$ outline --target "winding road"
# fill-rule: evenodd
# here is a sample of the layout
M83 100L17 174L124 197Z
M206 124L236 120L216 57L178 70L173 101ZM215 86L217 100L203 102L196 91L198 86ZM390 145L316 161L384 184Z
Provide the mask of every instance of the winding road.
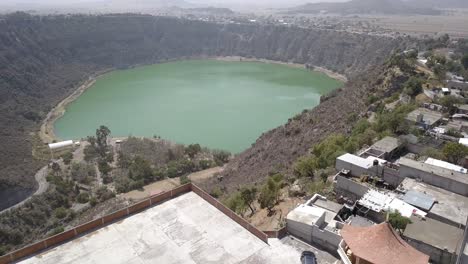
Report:
M1 214L10 210L21 206L31 199L33 196L42 194L48 190L49 184L46 179L48 170L48 166L45 166L39 170L35 175L35 180L36 180L38 184L38 188L33 194L22 201L7 208L1 211L0 210L0 214Z

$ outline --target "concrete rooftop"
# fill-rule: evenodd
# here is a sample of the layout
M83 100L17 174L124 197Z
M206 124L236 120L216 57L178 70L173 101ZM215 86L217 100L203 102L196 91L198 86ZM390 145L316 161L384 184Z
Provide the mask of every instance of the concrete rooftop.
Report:
M420 192L432 197L437 201L433 205L429 211L432 214L449 220L456 224L465 225L468 215L468 197L462 196L431 185L416 181L415 179L405 178L401 184L401 187L405 190L411 190Z
M438 176L453 180L464 184L468 184L468 174L463 173L454 171L452 170L437 166L421 162L403 157L399 159L398 163L401 165L420 170L426 172L430 174L434 174Z
M400 147L401 144L397 138L387 136L387 137L384 138L378 141L370 147L373 149L375 149L381 151L385 153L389 153Z
M418 114L422 114L423 116L423 122L428 125L431 126L433 125L440 120L443 116L440 112L438 112L423 108L418 108L407 115L406 120L414 122L416 122Z
M411 223L408 224L403 234L406 237L410 239L420 241L433 246L442 250L446 250L451 253L457 252L457 251L461 245L463 238L463 230L450 225L445 224L441 222L427 218L423 220L417 217L413 216L411 218Z
M20 262L24 264L91 263L125 263L129 264L162 263L166 264L177 263L253 263L300 263L300 254L305 250L316 252L319 263L328 264L336 263L337 259L329 254L315 249L310 246L290 237L286 237L280 240L276 239L269 239L269 245L260 240L193 192L190 192L98 230Z

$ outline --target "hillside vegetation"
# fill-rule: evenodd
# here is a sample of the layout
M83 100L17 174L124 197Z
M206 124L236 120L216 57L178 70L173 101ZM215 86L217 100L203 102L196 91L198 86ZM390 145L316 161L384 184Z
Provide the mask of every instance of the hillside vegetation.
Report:
M364 71L371 65L380 64L389 53L397 47L403 45L403 39L391 39L338 32L300 29L301 28L234 24L225 25L159 17L131 15L85 16L48 16L44 17L32 16L22 13L17 13L3 17L0 21L0 117L2 147L0 151L0 184L4 188L20 185L27 188L34 187L34 173L42 163L34 160L31 152L34 142L30 133L37 129L41 121L52 107L78 87L80 83L97 71L112 68L125 68L133 65L154 63L183 58L202 56L236 56L253 57L300 63L307 63L327 68L351 76Z

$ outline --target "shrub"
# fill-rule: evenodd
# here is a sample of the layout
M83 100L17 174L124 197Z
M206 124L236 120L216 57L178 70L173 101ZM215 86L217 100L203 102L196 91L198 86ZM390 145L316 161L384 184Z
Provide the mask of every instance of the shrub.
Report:
M89 201L90 205L94 207L95 206L96 206L98 202L96 198L96 196L95 198L94 196L90 198Z
M191 144L185 148L185 152L190 158L194 158L200 151L201 153L201 146L198 144Z
M215 187L211 190L210 194L212 197L217 198L221 197L223 193L221 189L219 187Z
M452 142L448 142L444 147L442 151L447 161L455 164L459 164L462 160L464 157L468 155L468 147L465 146L458 143Z
M413 97L419 94L423 91L422 85L423 85L422 79L412 76L404 83L404 93L406 93L408 95Z
M242 215L245 211L247 207L241 196L240 192L236 192L226 199L225 203L224 204L233 211L237 213L238 214Z
M64 164L69 165L71 162L73 158L73 156L72 152L66 152L62 157Z
M88 202L89 200L89 194L87 192L83 192L79 194L76 199L78 203L84 204Z
M51 233L51 235L56 235L61 233L64 232L64 227L60 226L55 228L54 228Z
M215 164L212 160L200 160L199 163L199 167L203 170L211 168L215 166L216 166L216 162Z
M59 207L54 210L54 216L59 219L62 219L66 217L67 215L67 210L63 207Z
M182 175L184 176L181 176L179 180L180 180L180 184L183 185L191 182L191 181L186 175Z
M101 202L102 202L115 197L115 193L107 188L106 186L101 186L96 192L96 197L100 203Z
M219 166L221 166L228 162L231 155L229 152L221 150L215 150L214 152L213 150L213 155L215 163Z
M299 177L308 177L312 178L314 176L314 172L316 167L315 159L313 157L305 156L307 157L302 157L298 159L294 165L294 174Z

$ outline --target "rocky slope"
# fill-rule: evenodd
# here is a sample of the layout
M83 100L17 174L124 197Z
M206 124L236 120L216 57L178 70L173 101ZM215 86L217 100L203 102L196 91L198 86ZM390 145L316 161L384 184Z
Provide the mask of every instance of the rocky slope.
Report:
M134 65L162 62L169 60L203 56L244 56L311 64L327 68L352 77L364 72L372 65L379 65L394 49L406 47L409 39L391 39L330 31L308 30L299 28L252 25L225 25L169 18L133 15L81 16L54 16L38 17L17 13L0 18L0 139L4 145L0 149L0 190L19 185L30 190L34 185L34 172L41 164L33 159L32 151L31 132L36 131L41 121L51 108L75 89L94 72L110 68L123 68ZM260 176L266 173L272 163L287 165L294 157L302 153L314 140L328 131L346 129L336 120L343 120L350 111L361 110L362 106L359 101L343 106L345 99L330 99L311 114L307 114L283 127L277 128L259 139L253 148L245 152L232 166L237 173L231 173L231 178L246 174L257 177L251 170L257 165ZM366 82L359 77L352 83L353 89L344 89L347 97L361 99L366 90L360 88ZM315 126L301 126L300 132L287 135L286 131L295 131L296 123L313 124L320 121L324 129L319 129Z

